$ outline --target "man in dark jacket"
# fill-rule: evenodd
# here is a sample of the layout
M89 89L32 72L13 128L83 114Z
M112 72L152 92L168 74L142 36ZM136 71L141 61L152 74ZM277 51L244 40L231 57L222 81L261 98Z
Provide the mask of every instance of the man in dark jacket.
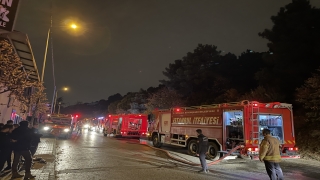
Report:
M40 138L42 135L43 134L39 134L38 125L39 124L34 124L32 128L31 129L34 134L34 136L32 140L31 141L31 146L30 150L32 157L33 157L36 152L38 147L38 143L40 142Z
M6 161L8 156L11 155L12 150L11 145L11 143L10 134L13 128L13 125L4 125L0 132L0 171L1 171ZM11 163L10 166L11 168Z
M201 129L197 129L196 131L198 136L198 141L197 157L198 155L201 163L202 169L198 172L201 173L209 173L206 161L206 155L208 152L208 138L202 134L202 130Z
M17 168L21 155L25 160L25 175L24 179L34 178L36 176L31 175L31 169L32 157L30 151L30 147L31 141L34 137L34 135L32 131L28 126L28 121L21 121L19 127L15 129L12 133L12 139L16 141L13 145L14 154L14 158L12 166L12 179L17 178L23 177L23 175L21 175L17 172Z
M7 161L6 159L7 163L7 167L3 170L8 171L6 170L11 170L12 166L11 168L11 161L12 163L11 158L12 158L11 155L12 157L12 152L13 152L11 144L8 144L11 146L8 147L8 151L10 151L10 152L7 157ZM13 121L12 120L8 120L6 124L7 125L13 125Z

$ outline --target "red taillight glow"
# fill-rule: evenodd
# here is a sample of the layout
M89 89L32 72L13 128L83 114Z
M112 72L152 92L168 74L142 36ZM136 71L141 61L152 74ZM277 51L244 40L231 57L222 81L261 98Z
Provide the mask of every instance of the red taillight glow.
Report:
M298 151L298 147L296 147L295 150Z
M139 115L140 117L142 116L140 115Z
M259 148L255 148L254 152L255 151L259 151Z
M108 116L111 117L111 115Z
M252 148L248 148L248 151L252 151Z
M181 111L179 110L181 109L176 109L177 112Z
M294 150L292 149L294 148L289 148L290 151Z
M252 105L257 106L259 105L255 103Z

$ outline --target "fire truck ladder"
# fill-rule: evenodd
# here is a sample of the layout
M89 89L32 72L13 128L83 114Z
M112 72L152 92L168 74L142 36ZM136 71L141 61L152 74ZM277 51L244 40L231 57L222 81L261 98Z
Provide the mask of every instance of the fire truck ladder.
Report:
M250 141L253 146L259 146L260 142L259 133L260 135L259 126L259 115L260 111L259 110L259 106L257 102L252 102L250 103L251 109L251 139Z

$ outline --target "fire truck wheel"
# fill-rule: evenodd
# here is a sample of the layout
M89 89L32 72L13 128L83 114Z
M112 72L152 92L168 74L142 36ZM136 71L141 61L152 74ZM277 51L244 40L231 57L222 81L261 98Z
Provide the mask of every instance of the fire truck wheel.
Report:
M157 135L154 135L152 139L153 143L153 146L159 148L163 145L162 144L159 139Z
M207 158L211 160L218 160L219 158L219 152L218 154L219 149L216 143L212 142L209 142L208 147L208 151Z
M188 146L188 154L194 156L196 156L197 152L198 146L197 140L193 139L189 141Z

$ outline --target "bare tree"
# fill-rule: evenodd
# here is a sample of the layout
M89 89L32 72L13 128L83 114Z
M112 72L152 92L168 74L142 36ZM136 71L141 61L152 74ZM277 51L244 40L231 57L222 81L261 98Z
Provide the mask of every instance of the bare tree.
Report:
M185 104L185 100L183 100L182 96L174 90L171 90L166 87L165 87L163 88L162 88L156 92L149 95L148 101L145 105L147 110L146 111L145 113L149 114L150 113L156 108L161 109L171 108L177 106L184 106Z

